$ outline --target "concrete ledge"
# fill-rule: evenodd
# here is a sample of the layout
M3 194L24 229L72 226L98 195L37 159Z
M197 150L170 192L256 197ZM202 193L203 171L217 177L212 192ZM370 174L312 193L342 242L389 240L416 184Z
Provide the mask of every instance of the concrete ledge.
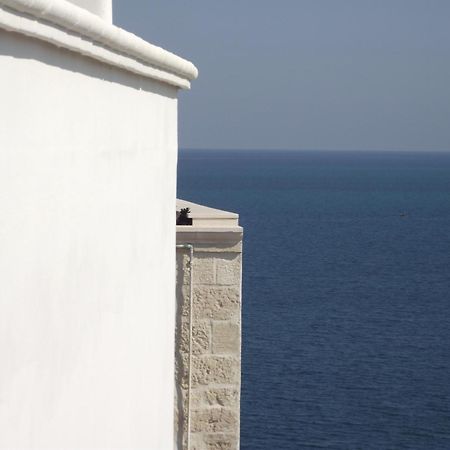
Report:
M177 199L176 205L177 211L183 208L189 208L191 212L189 215L193 220L193 224L186 226L176 226L177 244L187 243L208 245L221 244L225 244L229 246L235 245L239 246L239 252L241 249L241 244L243 236L243 231L242 227L238 225L239 215L235 213L216 209L193 203L185 200Z
M193 203L185 200L177 199L176 205L177 211L183 208L189 208L191 212L189 216L194 220L192 226L178 226L176 231L185 231L184 228L194 228L198 231L217 231L218 227L222 231L238 231L242 232L242 228L238 225L239 215L235 213L212 208L206 206Z
M243 233L241 227L237 227L242 231L234 231L226 230L222 231L210 230L194 231L196 230L188 231L180 231L178 226L177 229L176 238L177 244L200 244L210 246L214 245L227 244L228 247L233 245L237 246L241 244L243 236ZM241 246L236 250L241 252Z
M187 61L107 22L94 14L65 0L0 0L0 28L45 41L58 47L82 54L112 66L182 88L189 88L191 80L196 79L198 72L194 65Z

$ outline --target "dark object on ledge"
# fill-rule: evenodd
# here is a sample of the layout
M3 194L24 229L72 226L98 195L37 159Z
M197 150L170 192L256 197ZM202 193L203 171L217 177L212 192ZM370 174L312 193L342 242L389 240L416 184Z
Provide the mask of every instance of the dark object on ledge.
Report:
M183 208L179 211L177 211L176 220L176 225L192 225L192 218L188 217L189 212L190 214L190 209L188 208Z

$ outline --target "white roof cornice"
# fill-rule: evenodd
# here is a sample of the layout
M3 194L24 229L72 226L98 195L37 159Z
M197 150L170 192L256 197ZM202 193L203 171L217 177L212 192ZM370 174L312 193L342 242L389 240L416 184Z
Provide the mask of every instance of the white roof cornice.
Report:
M177 56L101 19L95 15L65 0L0 0L0 29L20 33L84 55L95 59L107 64L150 78L165 82L180 88L190 88L190 82L197 77L198 73L196 68L192 63Z

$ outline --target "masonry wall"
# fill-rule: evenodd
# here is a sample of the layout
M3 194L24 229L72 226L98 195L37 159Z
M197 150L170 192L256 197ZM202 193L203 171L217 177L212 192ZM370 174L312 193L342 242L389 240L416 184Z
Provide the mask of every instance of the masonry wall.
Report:
M190 404L191 426L191 450L235 449L239 448L241 316L241 282L242 248L241 234L239 233L232 241L210 244L206 242L194 244L193 277L193 299L192 387ZM188 421L189 339L190 262L188 249L177 249L177 317L176 340L176 389L175 415L176 449L186 449Z

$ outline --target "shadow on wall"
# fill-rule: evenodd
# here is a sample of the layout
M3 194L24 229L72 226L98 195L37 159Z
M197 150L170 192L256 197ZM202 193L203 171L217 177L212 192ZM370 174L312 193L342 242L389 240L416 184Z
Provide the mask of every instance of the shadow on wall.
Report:
M87 76L101 80L119 84L138 90L150 92L174 99L177 97L177 88L171 86L164 83L137 75L121 69L117 67L112 67L108 65L66 49L61 49L46 42L28 38L20 34L12 32L3 32L0 41L0 55L9 56L16 59L37 60L45 64L76 73L80 73ZM98 44L102 48L107 48Z

